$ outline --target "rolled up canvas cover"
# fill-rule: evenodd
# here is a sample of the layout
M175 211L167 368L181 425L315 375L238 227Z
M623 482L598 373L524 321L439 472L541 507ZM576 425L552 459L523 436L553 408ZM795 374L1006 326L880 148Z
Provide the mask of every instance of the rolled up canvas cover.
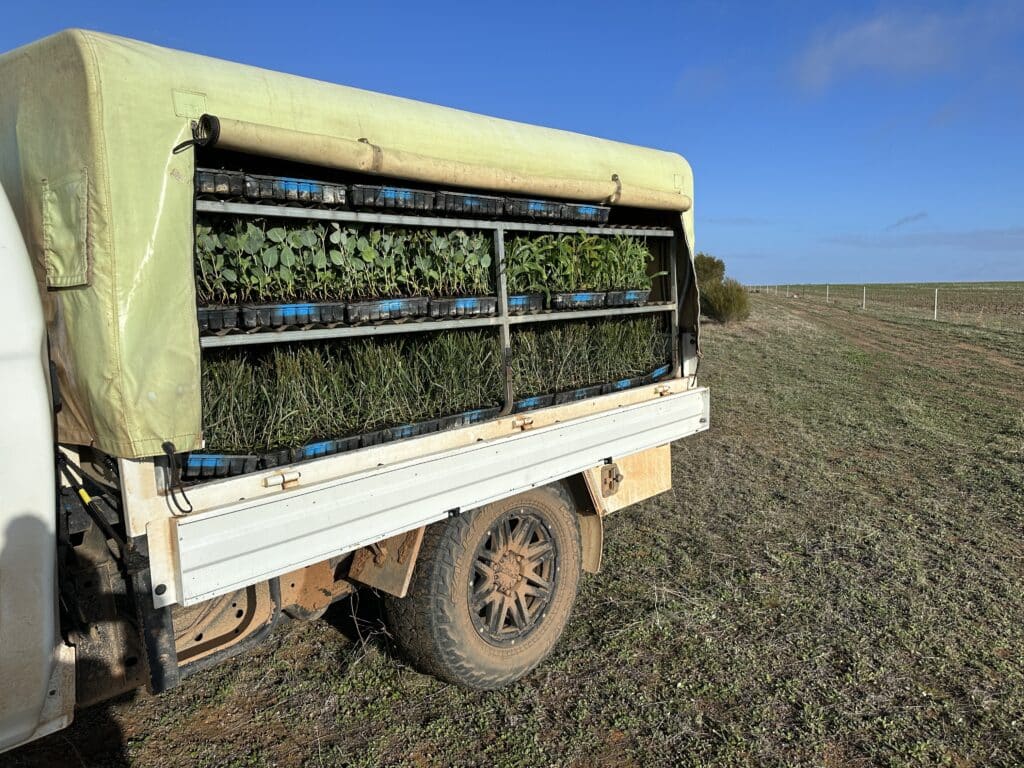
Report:
M46 306L52 357L57 361L64 406L58 418L59 441L96 446L118 457L159 455L166 440L182 451L200 448L199 349L192 264L193 152L171 152L193 135L193 126L205 113L220 117L226 146L236 142L247 151L440 184L452 184L679 211L688 242L692 244L692 172L680 155L483 116L175 51L108 35L72 29L0 56L0 180L8 194L31 254ZM342 155L356 144L351 165Z

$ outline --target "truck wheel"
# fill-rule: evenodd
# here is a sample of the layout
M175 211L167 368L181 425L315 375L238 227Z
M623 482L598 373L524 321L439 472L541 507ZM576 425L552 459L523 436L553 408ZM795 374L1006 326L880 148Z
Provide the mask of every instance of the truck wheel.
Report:
M568 621L581 574L581 542L576 512L559 485L530 491L454 517L427 529L406 598L387 598L388 622L401 649L420 670L445 680L475 689L493 689L511 683L536 667L554 647Z

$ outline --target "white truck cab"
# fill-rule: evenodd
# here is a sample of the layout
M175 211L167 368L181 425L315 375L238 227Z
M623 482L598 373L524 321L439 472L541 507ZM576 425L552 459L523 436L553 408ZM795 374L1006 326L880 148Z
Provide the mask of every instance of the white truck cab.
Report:
M0 465L4 482L0 483L0 706L0 752L69 725L74 704L74 662L72 650L64 644L59 633L57 581L55 447L45 321L36 281L19 228L5 193L0 186L0 305L5 307L13 324L0 338Z

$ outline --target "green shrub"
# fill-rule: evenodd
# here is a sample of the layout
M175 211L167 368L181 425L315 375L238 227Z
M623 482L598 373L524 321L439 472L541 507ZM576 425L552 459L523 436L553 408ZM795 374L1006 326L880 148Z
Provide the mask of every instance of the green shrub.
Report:
M749 300L746 289L736 280L729 278L722 281L701 284L700 289L701 310L703 314L723 322L728 322L747 319L750 315Z
M694 266L698 284L701 288L712 283L721 283L725 275L725 265L722 260L701 252L699 252L694 259Z

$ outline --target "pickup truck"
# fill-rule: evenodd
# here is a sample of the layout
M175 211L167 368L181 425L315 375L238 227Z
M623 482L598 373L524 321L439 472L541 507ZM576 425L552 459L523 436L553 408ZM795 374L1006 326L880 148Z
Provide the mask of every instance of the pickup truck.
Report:
M255 645L285 621L315 620L334 602L365 586L381 592L398 645L421 670L457 684L493 689L526 675L551 651L568 620L582 573L600 569L604 516L671 487L670 443L709 428L709 392L697 384L699 310L693 265L692 171L678 155L294 77L91 32L72 29L0 56L0 302L10 326L0 340L0 752L68 726L76 710L143 685L156 694ZM214 355L250 356L304 344L335 345L465 331L492 333L506 374L504 392L489 410L437 415L430 422L239 456L210 449L201 393L204 367ZM199 307L196 284L196 221L217 215L242 223L258 220L485 233L491 246L494 296L465 316L450 301L424 296L450 315L389 318L395 302L374 305L379 317L324 312L268 327L244 325L246 306ZM525 329L654 317L668 342L665 366L633 378L593 383L565 392L514 392L509 353ZM635 238L651 252L651 290L635 300L589 291L580 303L519 313L507 287L507 243L526 235Z

